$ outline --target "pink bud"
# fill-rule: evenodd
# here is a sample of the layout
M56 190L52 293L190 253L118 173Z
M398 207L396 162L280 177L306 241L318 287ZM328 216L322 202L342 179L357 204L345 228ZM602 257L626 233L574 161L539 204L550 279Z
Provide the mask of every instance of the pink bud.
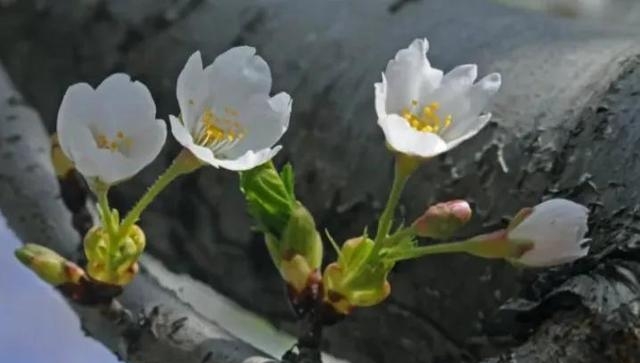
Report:
M422 237L441 238L448 238L471 219L472 211L468 202L464 200L453 200L436 204L432 206L420 217L414 221L413 226L417 234Z

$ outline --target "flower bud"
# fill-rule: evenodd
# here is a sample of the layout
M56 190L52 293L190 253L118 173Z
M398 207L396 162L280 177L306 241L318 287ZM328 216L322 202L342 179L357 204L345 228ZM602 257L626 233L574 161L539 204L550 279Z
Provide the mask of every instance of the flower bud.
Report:
M146 239L143 230L134 224L119 241L111 241L111 237L107 231L102 227L98 226L91 229L85 237L84 244L85 253L88 259L87 270L88 274L94 279L103 283L115 285L126 285L131 281L137 272L137 260L142 253L146 243ZM114 249L112 243L118 243Z
M390 293L390 285L387 280L387 276L393 265L376 258L369 258L374 250L374 242L367 238L359 237L348 240L343 244L338 261L330 264L326 268L323 276L324 302L329 305L338 313L346 315L355 307L364 307L376 305L383 301Z
M276 240L275 237L267 235L267 239L274 261L287 285L290 301L296 313L301 317L315 305L319 289L318 285L321 279L320 274L320 267L323 255L323 247L321 238L317 231L314 219L302 204L296 202L292 210L288 221L280 240Z
M514 218L507 229L496 231L488 234L475 237L466 244L466 252L485 258L504 258L518 265L533 267L545 267L570 262L585 256L589 249L584 238L587 231L588 208L565 199L553 199L537 205L533 208L526 208L520 211Z
M511 223L506 238L512 243L529 245L518 255L512 257L512 261L519 264L532 267L541 267L552 266L574 261L588 254L589 248L585 236L588 231L587 221L589 212L587 208L574 202L563 199L551 199L535 206L532 210L520 214L519 220Z
M66 283L76 284L79 280L85 276L84 270L53 251L40 245L32 244L26 244L15 251L16 257L26 266L36 273L41 279L54 286L58 286Z
M319 269L323 258L323 248L322 241L319 234L316 229L315 221L313 217L301 203L296 202L292 209L290 217L285 229L282 235L280 248L283 253L283 259L289 255L296 254L303 256L305 258L311 269Z
M414 221L413 226L418 236L440 239L445 239L451 237L454 233L471 219L472 213L470 205L465 200L453 200L447 202L439 203L430 207L423 215Z
M286 259L282 259L280 267L280 271L283 278L287 283L293 294L301 294L307 286L307 283L315 270L310 266L307 260L302 256L298 254Z
M90 261L99 261L107 259L108 249L109 244L110 240L109 236L106 230L102 227L98 226L94 226L89 230L85 236L84 241L84 249L86 257Z

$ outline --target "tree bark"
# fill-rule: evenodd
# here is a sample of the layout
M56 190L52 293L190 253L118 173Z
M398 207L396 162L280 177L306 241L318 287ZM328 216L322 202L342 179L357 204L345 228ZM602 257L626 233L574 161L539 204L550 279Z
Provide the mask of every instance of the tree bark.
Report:
M59 101L68 84L79 81L99 82L110 72L123 70L148 83L158 102L159 115L176 114L175 78L190 53L199 48L208 60L234 44L252 44L267 59L274 75L274 90L285 90L295 97L292 123L277 161L292 161L298 177L297 192L321 224L340 241L359 233L380 211L392 175L392 162L375 122L372 85L395 52L416 37L429 36L431 63L447 70L459 63L478 62L482 74L499 70L505 82L493 109L494 121L473 140L427 164L410 182L402 204L405 218L416 216L430 203L451 198L469 198L477 212L473 223L462 233L471 234L502 226L504 217L549 195L566 196L592 206L593 259L546 273L523 273L502 262L489 262L465 256L444 256L401 264L392 278L392 295L384 305L359 311L327 332L325 344L331 352L357 362L414 362L467 361L490 356L532 338L514 352L520 360L537 362L537 349L549 349L566 344L582 334L617 348L621 343L600 340L613 331L632 331L639 323L632 303L637 297L634 212L640 198L633 189L640 168L635 161L637 91L636 72L640 44L637 30L614 29L549 17L476 0L421 0L316 1L312 0L124 1L60 1L18 2L0 11L0 56L27 99L42 113L49 130L53 130ZM163 194L142 219L152 253L176 271L190 273L286 329L295 330L281 284L259 236L254 235L233 175L210 168L180 181ZM127 208L175 153L171 149L139 177L117 190L121 207ZM598 318L606 320L621 309L630 313L615 330L606 330ZM599 356L559 357L556 362L598 362ZM557 310L557 291L574 302L568 311ZM631 291L618 299L617 307L602 308L627 285ZM576 351L585 351L588 340L576 339ZM555 328L565 333L554 346ZM499 311L498 307L514 296L519 297ZM588 331L579 323L595 322Z

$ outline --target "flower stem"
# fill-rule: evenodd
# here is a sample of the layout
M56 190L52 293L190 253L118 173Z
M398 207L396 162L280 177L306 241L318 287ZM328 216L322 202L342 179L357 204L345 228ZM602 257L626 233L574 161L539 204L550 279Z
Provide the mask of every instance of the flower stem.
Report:
M104 227L110 235L115 235L116 231L116 226L113 225L113 219L111 215L111 209L108 200L108 196L109 186L104 184L97 184L95 188L95 192L98 198L98 207L100 211L100 215L102 223Z
M416 247L391 253L389 257L396 261L416 258L428 255L450 253L467 253L479 257L488 259L503 258L518 258L525 252L533 247L531 241L518 241L510 240L507 235L506 230L499 230L494 232L473 237L466 240L456 242L436 244L427 246Z
M183 149L174 160L172 163L158 178L148 189L129 212L121 224L119 232L120 239L125 236L130 228L135 224L146 207L154 200L156 196L174 180L179 176L193 171L199 168L202 164L187 150Z
M402 260L413 259L429 255L452 253L467 253L475 255L478 248L478 244L480 241L471 239L462 241L447 243L436 244L427 246L416 247L408 250L399 251L389 255L389 257L397 261Z
M376 246L379 246L387 236L392 226L392 222L398 202L408 179L413 172L418 167L418 162L412 158L401 154L396 157L396 159L393 184L384 210L379 220L375 240Z

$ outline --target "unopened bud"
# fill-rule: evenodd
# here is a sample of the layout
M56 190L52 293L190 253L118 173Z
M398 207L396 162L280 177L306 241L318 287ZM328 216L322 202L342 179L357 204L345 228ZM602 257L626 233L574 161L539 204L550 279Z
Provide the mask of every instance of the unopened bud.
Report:
M413 226L417 236L443 239L451 237L456 231L467 223L471 219L472 211L469 203L463 200L453 200L447 202L439 203L430 207L423 215L414 221Z
M571 262L587 255L589 249L588 240L584 237L587 232L588 209L582 205L563 199L552 199L534 207L521 210L514 218L508 228L472 238L466 244L465 252L486 258L504 258L518 265L532 267L545 267Z
M86 275L84 271L79 267L53 251L45 247L34 244L26 244L15 251L16 257L26 266L36 273L42 279L52 285L57 286L68 283L75 284Z
M284 258L294 255L301 255L306 261L311 269L319 269L321 265L323 256L323 245L319 234L316 229L314 218L304 206L297 201L292 209L287 225L281 237L281 249Z
M84 244L85 253L88 259L87 270L88 274L94 279L107 284L118 285L124 285L130 282L137 272L137 260L142 253L146 243L146 239L144 233L140 227L133 225L119 241L111 241L111 235L102 227L94 227L89 231L85 237ZM117 243L116 247L112 249L112 243Z
M348 240L343 244L338 261L328 265L324 272L323 278L324 302L332 307L338 313L346 315L355 307L366 307L378 304L388 297L391 288L387 280L387 276L393 265L376 258L369 258L374 248L374 242L367 238L359 237Z
M94 226L89 230L85 236L84 241L84 249L86 257L90 261L99 261L106 260L107 258L109 242L109 236L106 230L102 227L98 226Z
M551 199L519 213L509 226L507 238L511 243L520 247L518 251L512 256L511 261L525 266L536 267L542 267L553 266L574 261L587 255L589 250L588 241L585 236L588 231L587 223L589 210L580 204L564 199Z
M312 274L316 270L312 268L304 257L296 254L288 259L282 259L280 267L280 271L283 278L287 283L292 292L299 294L303 292L307 286L307 284Z

